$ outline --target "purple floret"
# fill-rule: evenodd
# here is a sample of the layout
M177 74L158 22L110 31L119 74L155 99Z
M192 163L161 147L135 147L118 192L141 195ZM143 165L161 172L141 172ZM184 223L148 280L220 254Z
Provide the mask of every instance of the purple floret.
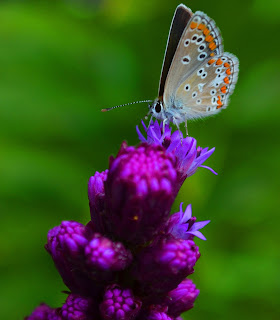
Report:
M185 240L189 239L193 239L195 236L203 240L207 240L206 239L203 234L197 230L201 229L211 221L209 220L198 222L196 222L196 217L192 217L192 208L190 204L187 206L185 211L183 211L183 202L180 205L180 211L171 215L166 225L166 232L172 234L176 238L185 239Z
M147 138L144 137L137 126L136 128L140 141L155 145L160 145L165 148L167 153L171 153L175 155L177 159L177 169L179 181L179 188L186 178L194 174L199 167L203 167L208 169L215 174L217 173L209 167L203 166L204 161L208 159L214 151L215 147L210 150L206 148L197 147L197 143L195 139L190 137L182 138L182 133L178 131L171 133L171 128L169 125L165 125L165 132L162 131L163 126L156 121L152 121L148 130L146 126L142 120L142 124L147 134Z
M139 312L142 304L140 300L134 296L132 290L128 289L122 289L118 284L114 284L107 287L104 296L103 301L100 306L101 316L102 314L103 319L110 320L131 320L135 318Z
M189 279L184 279L178 286L178 287L168 293L168 295L166 299L166 303L168 306L168 314L176 318L176 317L180 316L180 314L192 308L193 308L194 302L199 294L200 291L196 288L195 284Z
M138 148L127 147L124 143L116 158L111 160L107 179L105 183L106 218L105 222L107 226L107 233L114 236L118 239L133 244L141 244L151 240L168 218L171 206L178 190L177 175L175 168L176 164L176 158L171 154L167 154L163 147L154 145L142 144Z

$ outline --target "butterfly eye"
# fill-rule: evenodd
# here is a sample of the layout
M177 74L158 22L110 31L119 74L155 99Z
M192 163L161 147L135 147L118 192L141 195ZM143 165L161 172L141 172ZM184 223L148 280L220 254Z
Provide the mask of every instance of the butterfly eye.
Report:
M158 101L155 107L155 111L158 113L161 112L161 103L159 102Z

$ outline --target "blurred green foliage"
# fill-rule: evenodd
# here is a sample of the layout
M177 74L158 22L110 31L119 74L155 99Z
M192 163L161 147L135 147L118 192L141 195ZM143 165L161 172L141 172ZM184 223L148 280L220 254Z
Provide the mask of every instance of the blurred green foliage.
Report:
M0 6L0 133L1 145L0 168L0 205L1 221L0 244L0 319L21 319L43 300L55 308L65 300L65 287L43 247L48 229L66 219L74 219L84 223L89 219L87 192L87 180L97 170L102 171L108 167L108 156L116 153L122 141L126 140L131 144L138 144L135 128L148 109L144 104L121 109L105 114L100 112L101 108L137 100L155 98L167 36L173 13L179 2L158 0L50 1L1 1ZM212 222L203 230L209 241L198 241L202 255L193 278L201 292L195 308L185 315L185 319L279 319L280 278L279 273L279 151L280 83L279 42L274 31L279 29L280 13L279 0L237 0L223 5L218 1L190 0L186 3L193 11L202 10L215 20L225 40L225 50L236 54L240 60L240 78L228 109L215 117L189 123L189 130L202 146L216 147L216 152L206 163L219 172L218 177L203 168L186 181L174 205L174 211L178 210L179 202L192 203L194 215L200 220L211 218Z

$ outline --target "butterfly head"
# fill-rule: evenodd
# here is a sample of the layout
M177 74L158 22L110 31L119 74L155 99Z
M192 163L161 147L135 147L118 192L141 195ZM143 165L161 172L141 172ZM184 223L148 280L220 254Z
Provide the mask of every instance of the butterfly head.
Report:
M161 99L158 98L154 100L154 102L150 105L149 106L149 114L150 114L157 119L162 120L164 120L166 117L164 110L163 103Z

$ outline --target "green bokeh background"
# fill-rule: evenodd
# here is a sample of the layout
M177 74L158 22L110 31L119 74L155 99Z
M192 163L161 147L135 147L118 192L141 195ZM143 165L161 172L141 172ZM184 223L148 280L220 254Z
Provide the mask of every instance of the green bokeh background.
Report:
M0 319L21 319L43 300L54 307L60 306L65 299L64 286L44 248L48 229L66 219L73 219L85 223L89 218L87 195L87 180L97 170L102 171L108 167L108 156L116 153L122 141L127 140L129 144L138 144L135 127L148 111L145 103L105 114L100 112L100 108L143 99L152 99L156 96L162 61L169 27L175 7L181 2L156 0L52 1L35 1L1 1L0 6L0 176L1 180L0 189ZM199 320L210 319L279 319L280 278L279 273L279 153L280 79L279 42L276 31L279 30L280 0L239 0L227 2L201 0L184 2L194 11L201 10L214 19L222 32L226 51L235 53L240 58L240 77L228 109L215 117L189 123L189 132L203 146L216 147L216 151L206 163L220 173L217 177L202 168L184 184L174 205L174 211L178 210L179 202L192 203L194 215L201 220L210 218L212 222L203 231L209 241L198 241L202 255L192 277L201 291L194 309L185 314L185 319Z

